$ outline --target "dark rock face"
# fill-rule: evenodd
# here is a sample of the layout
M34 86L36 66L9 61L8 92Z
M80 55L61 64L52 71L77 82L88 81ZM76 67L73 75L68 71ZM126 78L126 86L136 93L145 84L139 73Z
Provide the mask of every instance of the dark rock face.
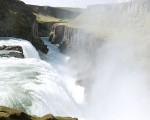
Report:
M36 18L33 14L32 12L33 12L31 8L29 7L24 3L18 0L0 0L0 35L2 37L15 37L25 39L29 41L39 50L45 53L47 53L48 49L47 48L42 42L39 38L38 35L38 23L36 22Z
M24 58L24 56L23 51L21 46L10 46L2 45L4 46L0 46L0 57L13 57L20 58Z
M20 110L15 109L2 106L0 106L0 120L78 120L77 118L65 117L58 117L54 116L51 114L46 115L42 117L32 116L25 113Z
M40 22L42 23L38 23L38 28L39 32L38 30L38 36L43 37L48 37L49 35L50 30L51 31L54 24L59 23L61 22Z
M104 42L103 41L100 37L95 35L92 33L88 32L83 29L79 28L68 27L65 23L56 23L58 24L54 24L51 31L49 35L49 41L53 44L58 44L59 46L60 51L64 53L68 52L77 51L78 46L79 47L83 47L83 45L85 49L89 50L88 46L94 45L92 46L100 45Z
M62 41L64 36L65 26L64 24L60 23L58 24L54 24L54 26L53 26L49 36L49 41L53 44L60 44Z

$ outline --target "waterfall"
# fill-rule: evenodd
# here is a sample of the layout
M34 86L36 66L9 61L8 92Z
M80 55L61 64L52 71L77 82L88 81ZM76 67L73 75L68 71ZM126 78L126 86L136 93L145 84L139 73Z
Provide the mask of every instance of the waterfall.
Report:
M23 49L23 51L25 58L33 58L40 59L40 58L37 51L36 50L31 44L31 43L25 40L20 39L12 38L7 37L7 38L0 37L0 43L1 47L3 45L13 45L11 46L16 45L18 45L22 47Z
M0 105L16 108L23 110L23 111L28 113L33 114L40 116L50 113L55 114L53 115L70 116L77 116L79 111L78 109L79 105L76 102L73 96L70 88L68 84L65 84L67 77L65 80L62 75L58 73L58 69L57 66L55 69L55 63L51 62L49 57L54 57L46 55L49 60L46 61L45 54L41 55L41 58L45 59L45 61L40 59L38 53L32 45L27 41L21 39L11 38L1 38L0 43L2 45L18 45L22 46L24 54L25 54L25 59L13 58L0 58L0 99ZM65 61L65 56L61 55L63 61L63 58ZM70 78L68 74L68 82L72 79ZM71 87L74 87L73 81L71 85ZM57 54L55 56L57 59ZM61 64L61 61L60 63L57 64Z

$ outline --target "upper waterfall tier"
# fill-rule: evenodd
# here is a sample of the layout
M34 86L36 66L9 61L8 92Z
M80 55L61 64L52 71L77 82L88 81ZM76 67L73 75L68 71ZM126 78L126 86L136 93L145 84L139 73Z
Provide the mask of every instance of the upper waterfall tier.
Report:
M22 39L9 38L5 39L7 38L0 38L0 45L6 45L11 46L18 45L22 47L24 56L26 57L24 58L35 58L40 59L40 58L37 51L36 50L31 43L27 41Z

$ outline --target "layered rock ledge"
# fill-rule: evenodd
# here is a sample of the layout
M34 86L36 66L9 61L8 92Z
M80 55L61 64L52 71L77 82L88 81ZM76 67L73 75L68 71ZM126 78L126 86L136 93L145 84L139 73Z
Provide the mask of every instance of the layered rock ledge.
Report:
M12 46L8 46L5 45L1 46L0 47L0 57L13 57L20 58L24 58L23 50L21 46L15 46L17 45Z
M0 106L0 120L79 120L76 118L67 117L53 116L52 114L48 114L42 117L35 116L33 115L29 115L25 113L20 110L15 109L3 106Z

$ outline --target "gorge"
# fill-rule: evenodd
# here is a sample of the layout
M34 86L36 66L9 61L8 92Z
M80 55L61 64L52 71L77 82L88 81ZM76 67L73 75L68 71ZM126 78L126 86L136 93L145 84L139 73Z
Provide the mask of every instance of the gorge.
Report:
M149 50L150 44L150 4L149 0L134 0L129 2L123 3L103 4L90 6L86 9L73 12L69 12L68 9L45 7L31 6L17 0L0 0L0 5L4 5L0 9L0 18L0 49L2 53L0 60L0 105L3 106L12 107L10 108L0 107L0 119L6 119L14 120L10 111L17 111L14 116L22 114L26 116L25 120L31 119L50 120L76 120L77 118L80 120L149 120L150 118L149 111L150 113L150 96L149 98L150 91L149 78L150 66L149 62L150 58L150 54ZM2 52L9 53L10 47L17 46L14 51L23 55L21 59L10 55L4 55ZM74 118L66 117L62 118L56 116L70 116ZM17 9L15 4L19 4L22 8L17 7ZM17 116L16 120L24 119ZM49 113L48 117L41 117ZM26 115L30 113L33 117ZM20 46L22 49L20 52Z

